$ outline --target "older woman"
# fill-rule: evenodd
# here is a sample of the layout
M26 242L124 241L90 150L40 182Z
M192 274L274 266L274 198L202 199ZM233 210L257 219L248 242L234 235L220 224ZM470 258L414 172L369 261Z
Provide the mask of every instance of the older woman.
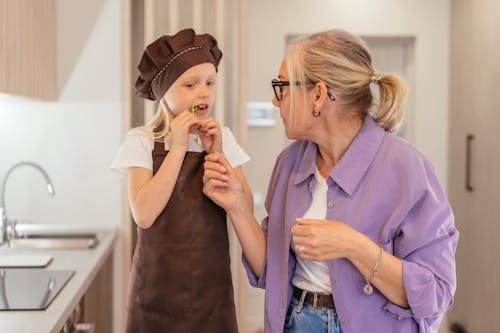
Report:
M273 102L280 110L287 137L296 140L278 156L271 178L265 203L268 214L260 226L255 220L251 195L247 185L238 178L223 155L217 153L206 156L204 193L226 210L232 221L243 250L245 263L251 284L266 289L265 312L265 332L436 332L442 315L451 306L456 286L455 257L458 235L450 206L432 165L417 149L392 133L400 126L404 115L405 93L404 82L395 75L377 73L372 64L370 54L362 40L345 31L331 30L302 38L291 43L279 70L278 79L271 82L275 93ZM379 88L379 103L375 106L370 88L371 84Z

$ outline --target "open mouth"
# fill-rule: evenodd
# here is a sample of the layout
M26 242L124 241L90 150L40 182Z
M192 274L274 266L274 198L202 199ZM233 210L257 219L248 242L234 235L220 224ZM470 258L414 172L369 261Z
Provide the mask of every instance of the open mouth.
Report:
M198 105L194 105L190 108L189 109L190 112L194 114L204 114L208 112L208 104L196 104Z

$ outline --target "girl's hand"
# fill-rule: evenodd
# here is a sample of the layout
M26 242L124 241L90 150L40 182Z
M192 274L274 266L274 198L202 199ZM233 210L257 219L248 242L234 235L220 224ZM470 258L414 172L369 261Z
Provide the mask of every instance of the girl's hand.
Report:
M172 141L172 148L180 149L186 151L189 146L189 133L192 127L200 124L201 120L197 118L191 113L186 110L175 117L172 121L170 125L171 129Z
M351 245L355 243L352 240L360 233L348 225L339 221L325 220L301 219L296 218L297 223L291 230L296 253L300 255L304 259L316 261L325 261L334 260L340 258L349 258L351 251Z
M208 153L222 152L222 134L221 129L219 123L215 120L211 118L206 118L202 120L199 129L199 136L201 140L202 145L205 151Z

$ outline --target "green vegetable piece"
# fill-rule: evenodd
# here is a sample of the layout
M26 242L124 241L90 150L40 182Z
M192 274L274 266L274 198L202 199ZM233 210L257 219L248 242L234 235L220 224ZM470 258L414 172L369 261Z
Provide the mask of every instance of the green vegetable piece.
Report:
M197 111L198 110L198 106L193 104L188 110L188 111L194 115ZM200 139L198 134L199 132L199 128L195 128L194 130L196 134L195 135L195 142L198 144L200 144Z
M189 112L192 112L190 113L195 114L197 112L198 108L198 107L197 105L193 105L189 108Z

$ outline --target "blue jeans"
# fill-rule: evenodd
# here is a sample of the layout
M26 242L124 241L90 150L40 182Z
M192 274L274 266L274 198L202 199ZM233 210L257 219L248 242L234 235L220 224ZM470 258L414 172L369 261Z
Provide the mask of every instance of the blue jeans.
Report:
M342 333L338 317L336 313L333 309L313 309L311 306L303 304L305 293L303 293L301 299L292 298L291 302L288 309L285 321L284 333L308 333L312 332L317 333Z

